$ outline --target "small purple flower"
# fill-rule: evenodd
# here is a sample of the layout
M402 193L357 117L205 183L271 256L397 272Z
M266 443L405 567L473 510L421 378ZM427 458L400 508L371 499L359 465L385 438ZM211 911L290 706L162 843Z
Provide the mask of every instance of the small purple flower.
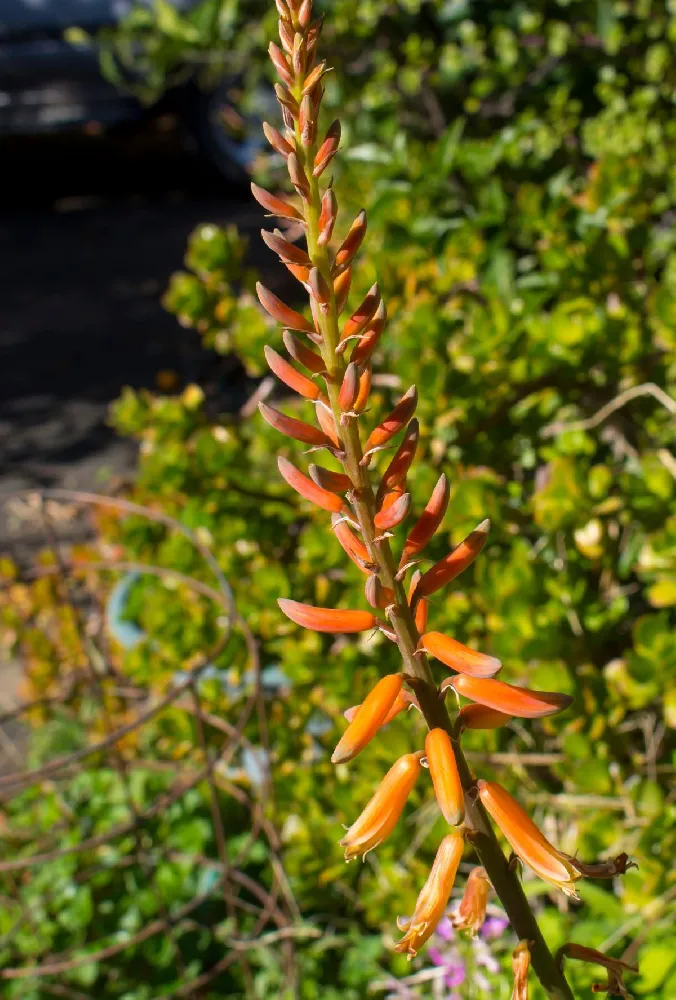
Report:
M443 917L436 928L436 934L445 941L450 941L454 936L454 929L452 924L448 917Z
M444 979L445 985L450 988L461 985L464 981L466 976L466 971L465 966L460 958L456 958L447 965L447 970Z
M488 917L485 921L481 929L481 937L485 940L493 940L501 935L508 925L508 921L501 917Z
M428 950L428 956L432 963L436 966L444 966L447 960L443 953L436 948L430 947Z

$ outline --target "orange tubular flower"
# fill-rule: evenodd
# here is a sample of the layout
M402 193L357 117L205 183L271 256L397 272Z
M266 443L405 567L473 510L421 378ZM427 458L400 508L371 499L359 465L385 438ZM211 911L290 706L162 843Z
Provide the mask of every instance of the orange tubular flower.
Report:
M356 716L350 723L335 749L331 759L334 764L344 763L354 758L370 741L384 723L401 691L403 680L402 674L392 674L381 679L363 702Z
M403 549L399 565L404 565L424 548L440 526L448 505L450 494L450 489L446 475L442 474L439 479L428 503L418 521L409 534Z
M298 371L275 351L266 344L264 351L268 365L275 375L290 388L305 398L314 401L325 398L319 386L312 379Z
M341 846L345 847L345 858L348 862L361 855L362 857L379 845L392 832L403 810L406 801L420 772L422 752L401 756L386 774L368 804L340 842Z
M401 690L397 696L385 718L381 724L381 728L388 724L398 715L404 710L410 708L415 702L414 696L409 692ZM362 706L361 704L346 709L343 714L347 721L350 723L355 719Z
M409 919L398 919L397 924L400 930L405 931L404 937L395 947L395 951L406 954L409 960L413 959L432 934L444 913L452 890L464 847L464 836L458 830L444 837L439 847L429 876L418 897L413 916Z
M472 937L476 936L485 919L488 896L491 889L491 884L485 869L481 867L476 867L471 871L466 884L463 898L454 912L449 915L455 929L460 930L470 930Z
M513 963L514 985L510 1000L528 1000L528 977L530 965L530 955L529 944L527 940L521 940L513 953Z
M464 795L451 740L448 734L442 728L434 728L427 733L425 744L426 757L440 811L450 826L455 826L462 822L464 815Z
M447 666L461 673L480 678L492 677L500 670L502 665L499 659L473 650L457 641L439 632L428 632L421 636L420 646L430 655L438 659Z
M278 598L278 604L283 613L295 623L305 628L321 632L336 633L351 633L369 630L375 627L379 623L371 612L364 611L321 608L307 605L288 599Z
M364 451L365 457L375 448L379 448L383 446L407 424L414 412L418 402L417 390L415 386L411 386L401 398L392 411L372 432L366 442Z
M288 416L262 402L258 404L260 413L269 424L281 433L299 441L315 447L326 447L333 450L334 445L330 438L317 428L304 422Z
M281 301L278 297L259 282L257 282L256 289L261 305L270 315L284 326L294 330L314 335L316 331L309 321Z
M278 467L281 474L290 487L306 499L328 512L337 513L346 510L344 502L335 493L325 490L302 473L290 462L281 456L278 456Z
M540 877L573 898L578 898L574 884L581 876L563 853L557 850L545 837L522 808L499 784L490 781L480 780L477 784L481 801L492 818L510 844L516 855Z
M459 674L449 679L449 684L458 694L509 715L524 718L540 718L557 713L568 707L573 700L570 696L554 692L543 692L514 686L497 680L480 678Z
M416 597L429 596L454 579L474 561L486 543L490 529L490 520L485 519L453 550L423 575L416 590Z

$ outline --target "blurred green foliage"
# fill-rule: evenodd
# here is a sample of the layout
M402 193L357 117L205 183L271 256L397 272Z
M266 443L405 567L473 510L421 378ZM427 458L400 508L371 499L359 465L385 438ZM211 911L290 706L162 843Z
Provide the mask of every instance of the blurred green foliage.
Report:
M370 230L351 302L378 277L391 317L375 369L398 379L376 382L371 420L414 380L420 392L421 458L411 486L419 510L443 470L454 484L449 512L428 557L439 556L486 515L494 526L482 558L433 604L432 625L503 659L505 680L573 692L574 708L559 718L466 739L474 768L507 784L560 847L590 860L627 851L640 865L617 883L582 883L583 907L553 907L544 886L524 877L552 948L570 939L620 952L638 934L641 973L629 986L636 997L671 999L676 993L673 875L676 696L676 491L674 398L676 394L676 119L676 5L645 0L551 0L547 4L337 0L327 10L323 52L338 71L327 82L327 109L343 118L346 152L335 166L341 233L361 205L368 209ZM291 494L275 474L274 453L302 454L257 418L224 414L194 386L174 398L126 391L113 412L117 428L142 442L135 498L161 507L203 535L235 590L239 610L262 644L264 666L280 666L293 688L269 703L273 777L286 868L304 917L330 929L326 946L302 944L302 997L363 997L371 981L406 973L405 962L389 953L396 914L410 912L442 830L422 780L405 821L369 864L345 868L336 842L394 756L421 744L419 720L401 717L351 765L334 769L327 760L345 707L358 701L378 675L396 668L396 653L383 639L333 640L296 629L275 608L279 595L318 604L362 606L362 578L333 540L325 517ZM219 352L236 352L252 376L264 374L262 344L281 340L256 303L240 237L209 224L192 235L184 271L172 277L165 305ZM199 6L219 16L190 39L160 4L106 43L118 59L123 47L153 87L200 45L216 60L233 44L252 88L260 81L261 54L275 31L272 5L231 2ZM137 588L132 614L175 666L213 640L217 612L149 580ZM106 528L132 557L210 579L187 542L137 518ZM157 668L154 648L147 643L125 658L130 676L146 681ZM576 994L586 996L594 973L570 963ZM278 166L272 158L258 164L262 180L275 184ZM509 996L505 977L495 981L496 997ZM275 996L273 978L258 995ZM471 981L459 996L475 997Z

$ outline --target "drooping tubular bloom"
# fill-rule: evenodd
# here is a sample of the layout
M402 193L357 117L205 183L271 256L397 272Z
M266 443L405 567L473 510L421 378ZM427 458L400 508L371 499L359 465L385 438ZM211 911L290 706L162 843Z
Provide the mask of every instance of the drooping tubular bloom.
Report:
M529 943L526 939L519 942L513 953L512 960L514 979L514 985L510 1000L528 1000L528 977L530 965L530 956Z
M397 924L400 930L405 931L404 937L395 947L395 951L406 954L410 961L415 956L434 931L442 916L448 903L464 848L464 835L459 831L454 831L443 839L439 847L430 873L417 899L413 916L409 919L398 919Z
M449 915L456 930L470 930L473 937L478 933L485 919L488 896L491 888L491 884L485 869L481 867L475 867L469 874L462 899L454 912Z
M467 675L459 674L449 679L449 685L459 694L469 699L506 714L522 718L539 718L557 713L568 707L573 700L571 696L555 692L545 692L522 688L492 679L479 678Z
M451 740L448 734L442 728L434 728L427 733L425 744L426 757L440 811L450 826L457 826L464 819L464 794Z
M356 716L350 723L335 749L331 758L332 764L344 763L354 758L370 741L383 724L401 691L403 680L403 674L391 674L381 679L375 686L363 702Z
M361 855L362 857L379 845L393 830L403 810L406 801L421 770L420 760L424 753L418 752L400 757L385 775L368 804L340 842L345 849L345 858L348 862Z
M564 958L571 958L603 966L607 971L607 980L605 984L595 982L592 986L592 993L606 993L610 996L617 996L632 1000L624 982L624 973L629 972L637 974L639 970L638 966L629 964L621 959L613 958L597 950L577 943L569 942L560 948L556 956L558 965L562 967Z
M581 876L564 854L556 849L545 837L522 808L509 794L505 789L495 782L479 780L477 784L481 801L484 806L511 846L517 856L540 877L573 898L578 898L575 888L575 883Z

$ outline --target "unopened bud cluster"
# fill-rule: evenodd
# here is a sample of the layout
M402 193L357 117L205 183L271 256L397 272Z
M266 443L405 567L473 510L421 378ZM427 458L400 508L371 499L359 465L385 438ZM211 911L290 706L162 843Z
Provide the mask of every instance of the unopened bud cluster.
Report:
M441 699L448 688L467 701L452 724L439 726L420 702L420 680L408 670L382 678L362 703L344 712L349 723L332 756L333 763L345 763L361 752L382 727L407 708L422 709L430 728L423 749L397 759L341 842L348 861L376 848L393 830L422 769L427 766L440 811L449 827L411 917L399 924L405 935L395 949L413 957L428 939L447 908L467 839L466 806L479 800L520 859L540 877L570 896L576 896L575 883L582 877L608 877L625 871L629 863L625 856L588 866L556 849L503 787L489 780L463 782L458 766L463 731L501 727L513 718L536 719L567 709L572 699L566 695L520 688L495 679L502 662L427 627L428 600L474 562L487 541L490 525L486 519L443 558L425 570L418 566L422 552L440 527L450 499L447 476L441 475L426 505L407 530L398 560L394 557L389 539L414 513L407 484L419 440L416 387L409 387L383 421L365 429L372 375L372 356L386 328L387 314L377 283L352 311L346 311L354 263L367 229L366 212L359 212L341 241L333 239L338 217L338 202L326 172L339 146L341 131L337 120L323 132L318 124L327 67L315 57L322 23L312 18L312 0L277 0L280 45L270 43L270 56L279 78L275 89L282 113L283 132L266 123L263 130L273 149L285 160L296 198L289 200L252 185L254 196L265 209L303 233L304 249L276 229L262 238L309 294L310 320L259 284L258 293L263 308L284 327L282 338L287 357L267 346L266 359L275 376L314 407L314 420L306 423L264 403L259 407L267 423L313 450L325 450L341 463L342 473L311 463L307 474L280 456L279 471L292 490L331 515L331 527L344 551L365 575L365 598L371 610L320 608L280 598L281 611L297 625L325 633L354 633L377 629L400 646L405 668L409 657L431 657L454 672L442 682L434 696ZM476 933L485 916L491 878L483 866L471 872L462 901L451 916L456 926ZM525 940L514 954L514 998L526 998L530 951ZM394 456L379 474L373 471L381 454L395 446Z

